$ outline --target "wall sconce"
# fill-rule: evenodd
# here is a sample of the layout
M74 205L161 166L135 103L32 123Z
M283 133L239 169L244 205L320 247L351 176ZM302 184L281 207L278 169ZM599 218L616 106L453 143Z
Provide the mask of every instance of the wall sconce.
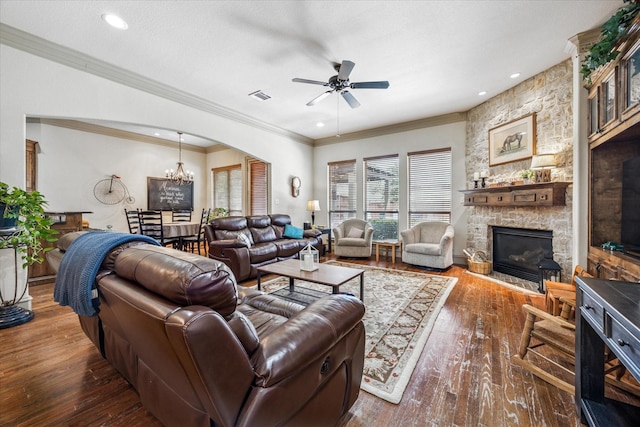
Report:
M309 200L307 204L307 211L311 212L312 223L312 227L315 223L315 211L320 211L319 200Z
M532 156L531 169L535 171L535 183L544 182L551 182L551 172L550 168L556 168L555 154L540 154Z

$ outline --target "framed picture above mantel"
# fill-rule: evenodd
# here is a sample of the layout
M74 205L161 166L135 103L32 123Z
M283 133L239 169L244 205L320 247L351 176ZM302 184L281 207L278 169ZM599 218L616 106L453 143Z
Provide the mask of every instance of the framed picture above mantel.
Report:
M532 113L519 119L500 125L489 130L488 138L489 144L489 165L494 166L531 158L535 154L536 136L536 114Z

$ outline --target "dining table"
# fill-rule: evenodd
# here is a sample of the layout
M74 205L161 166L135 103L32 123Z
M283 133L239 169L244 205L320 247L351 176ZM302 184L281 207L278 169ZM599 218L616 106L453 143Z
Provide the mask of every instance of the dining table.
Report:
M195 222L178 221L174 222L163 222L163 234L165 239L169 239L178 238L178 249L182 250L184 247L183 243L183 239L186 237L196 236L199 232L200 222Z

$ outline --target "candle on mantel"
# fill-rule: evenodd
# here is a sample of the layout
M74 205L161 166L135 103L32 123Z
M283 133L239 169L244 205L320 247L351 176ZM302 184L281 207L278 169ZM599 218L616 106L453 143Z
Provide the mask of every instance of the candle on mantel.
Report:
M479 172L475 172L474 175L474 181L478 181L480 179L480 175Z
M487 178L488 176L488 171L484 170L483 170L480 175L481 178Z

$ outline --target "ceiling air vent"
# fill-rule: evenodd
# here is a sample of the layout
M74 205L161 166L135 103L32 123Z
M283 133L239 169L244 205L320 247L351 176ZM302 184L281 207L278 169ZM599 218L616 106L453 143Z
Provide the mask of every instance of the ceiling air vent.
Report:
M256 90L258 91L253 92L248 95L249 96L257 100L261 101L265 101L271 98L271 97L260 90Z

